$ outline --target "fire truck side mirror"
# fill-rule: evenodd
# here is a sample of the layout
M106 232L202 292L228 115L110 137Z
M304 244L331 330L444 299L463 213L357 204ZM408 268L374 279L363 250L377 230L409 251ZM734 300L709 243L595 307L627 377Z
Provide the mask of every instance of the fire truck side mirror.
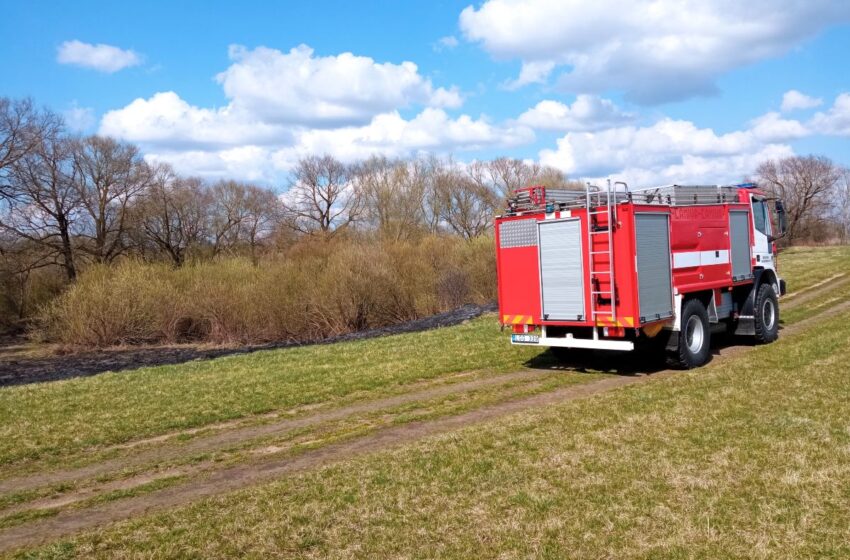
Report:
M777 217L777 223L779 231L779 235L775 236L771 236L773 240L778 239L785 236L787 232L787 221L786 212L783 204L781 200L777 199L775 202L775 209Z

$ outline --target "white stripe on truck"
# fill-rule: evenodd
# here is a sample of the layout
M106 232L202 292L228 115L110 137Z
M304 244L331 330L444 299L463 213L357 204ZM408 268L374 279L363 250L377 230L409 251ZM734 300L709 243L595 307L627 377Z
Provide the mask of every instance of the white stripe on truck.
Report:
M728 250L704 251L683 252L673 253L673 268L676 269L725 264L730 263Z

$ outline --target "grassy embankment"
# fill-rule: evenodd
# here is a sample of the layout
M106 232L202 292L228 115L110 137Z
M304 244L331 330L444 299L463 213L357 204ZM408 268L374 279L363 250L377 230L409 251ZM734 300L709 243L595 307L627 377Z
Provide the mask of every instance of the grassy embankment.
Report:
M276 411L290 413L309 407L329 407L406 391L410 383L440 379L463 371L477 371L479 375L519 369L540 351L509 346L505 334L499 332L492 317L485 317L465 325L429 332L341 344L270 351L173 366L143 368L130 373L109 374L54 383L0 389L0 464L10 465L25 460L54 460L68 455L128 441ZM789 281L789 291L796 293L850 268L850 249L829 247L793 249L782 255L782 272ZM823 296L784 316L785 320L799 320L817 310L816 306L844 293ZM586 375L564 372L564 376L575 376L575 382L589 379Z
M779 341L707 367L580 401L547 407L312 472L87 533L38 550L34 557L145 556L163 555L268 557L276 555L331 558L405 556L428 557L697 557L846 557L850 552L850 491L845 481L850 473L850 400L846 364L850 356L850 314L845 312ZM816 283L801 265L800 277Z
M482 318L467 325L428 333L339 345L267 352L187 365L145 369L131 374L109 374L95 378L0 391L0 400L9 405L0 408L9 412L1 459L11 467L6 474L13 474L21 461L30 467L64 461L84 455L83 463L98 457L97 449L136 438L277 410L297 411L301 408L334 407L350 402L403 392L417 381L456 383L455 373L476 369L475 377L518 368L536 352L511 348L493 327L492 318ZM568 372L531 383L514 382L421 403L414 403L338 422L313 433L308 430L253 443L289 446L290 451L298 449L302 440L327 442L363 434L383 425L454 414L495 402L592 379L597 377ZM783 256L783 275L788 279L790 292L801 292L841 272L850 256L846 249L826 248L794 250ZM791 324L848 295L846 286L785 314L785 321ZM5 504L26 500L54 492L55 488L8 497ZM3 525L24 521L30 514L24 513L22 519L5 518ZM77 505L108 499L108 494ZM393 363L386 363L386 355L394 355ZM146 490L142 487L127 494Z

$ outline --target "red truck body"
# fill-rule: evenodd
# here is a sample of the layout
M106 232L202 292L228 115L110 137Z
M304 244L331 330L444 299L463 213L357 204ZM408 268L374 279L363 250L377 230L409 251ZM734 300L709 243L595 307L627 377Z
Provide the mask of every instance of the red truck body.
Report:
M495 220L500 321L518 335L540 331L540 335L512 337L515 343L573 347L631 350L636 340L657 335L661 329L679 332L683 300L693 297L701 301L711 322L734 321L737 329L746 335L753 327L747 301L759 282L768 282L779 295L781 283L776 273L770 221L763 205L764 194L752 188L673 186L641 193L608 189L548 198L543 187L530 188L522 206ZM753 212L764 212L762 221Z

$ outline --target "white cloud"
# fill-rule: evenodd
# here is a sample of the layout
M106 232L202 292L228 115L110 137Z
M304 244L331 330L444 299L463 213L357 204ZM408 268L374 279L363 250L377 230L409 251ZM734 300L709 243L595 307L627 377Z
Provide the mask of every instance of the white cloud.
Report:
M850 19L850 3L830 0L754 0L747 2L720 0L600 0L590 3L577 0L487 0L479 7L469 6L460 13L459 24L466 39L480 44L493 56L500 59L520 59L523 63L523 74L517 82L531 83L542 79L548 66L562 66L565 70L558 80L559 87L572 92L600 92L612 89L625 91L631 99L651 103L715 92L714 79L725 71L783 54L828 26Z
M444 50L450 50L456 48L459 44L459 40L454 36L444 36L439 39L434 45L433 47L435 51L440 52Z
M80 107L75 100L67 110L63 111L62 115L66 124L71 131L78 132L85 132L92 128L96 123L94 109L89 107Z
M162 149L220 146L230 146L287 142L291 140L291 134L285 127L264 122L232 106L216 109L201 108L191 105L182 99L174 92L160 92L147 99L138 98L123 108L107 112L101 120L100 133Z
M157 161L168 161L183 173L212 177L225 176L273 182L292 167L299 157L318 154L330 154L348 163L377 154L393 157L410 157L422 152L438 152L465 151L493 147L510 147L534 141L534 134L529 128L517 125L499 126L483 118L475 119L466 115L453 118L440 108L427 108L408 121L396 111L379 115L366 125L345 127L334 129L293 128L290 139L264 145L216 146L181 148L178 144L166 142L157 143L148 153L148 158Z
M376 153L401 157L425 151L446 152L456 150L465 151L493 147L511 147L534 141L534 132L523 126L500 126L489 122L483 118L475 119L465 114L453 120L443 109L427 108L411 120L405 120L396 112L379 115L368 125L331 130L307 130L300 134L296 146L280 153L299 156L310 154L330 153L345 161L352 161L368 157Z
M782 112L790 112L795 110L808 109L820 106L823 102L823 100L819 98L815 98L804 94L796 90L790 90L783 95L781 107Z
M571 105L551 100L545 100L540 102L534 107L524 112L517 120L520 123L539 130L576 131L596 130L625 124L635 119L634 115L623 111L611 101L591 95L580 94Z
M377 63L371 58L345 53L334 56L314 56L314 51L306 45L300 45L287 53L263 47L250 50L240 46L232 46L230 50L231 66L216 77L233 108L257 116L268 122L332 127L366 123L377 114L413 105L423 105L456 108L462 104L462 97L456 89L434 88L430 80L419 74L417 66L413 62L391 63Z
M783 119L778 112L770 112L751 121L751 132L760 141L765 142L786 141L804 137L810 134L808 128L803 124L797 120Z
M505 84L505 88L512 91L531 84L540 83L545 83L556 65L553 61L531 61L529 62L524 62L521 68L520 74L516 80L509 81Z
M511 146L534 140L534 131L521 124L496 125L483 117L451 116L442 108L460 106L462 99L456 88L435 87L411 62L383 63L348 53L323 57L316 56L310 48L302 45L285 53L273 49L230 47L231 65L216 77L229 101L224 107L202 107L191 104L172 91L156 93L149 98L138 98L123 107L104 114L98 132L139 143L150 159L170 161L181 171L209 176L223 175L271 181L280 175L301 155L325 152L346 160L378 154L405 156L424 150L443 152L493 146ZM414 117L401 117L400 109L422 107Z
M832 107L826 112L818 112L810 121L809 126L814 133L844 136L850 136L850 93L842 93L836 98Z
M213 179L224 177L249 181L260 181L272 184L279 177L280 173L272 160L272 148L257 146L241 146L217 150L156 151L147 153L145 159L149 161L165 162L169 163L179 172L190 175Z
M131 50L125 50L111 45L101 44L96 45L82 42L77 40L63 42L59 47L57 54L57 61L62 64L74 65L92 69L107 73L113 73L125 68L141 64L142 60L138 54Z
M747 130L718 134L711 129L699 128L690 121L663 119L647 127L617 127L595 132L570 132L558 140L556 148L540 151L541 163L554 166L573 176L597 177L611 175L624 179L634 186L681 182L689 183L738 181L752 171L759 162L770 157L782 157L793 153L793 149L782 141L795 137L799 130L787 124L773 129L770 135L766 134L767 124L775 122L772 116L754 120L754 126ZM790 136L783 137L780 130L783 126Z

